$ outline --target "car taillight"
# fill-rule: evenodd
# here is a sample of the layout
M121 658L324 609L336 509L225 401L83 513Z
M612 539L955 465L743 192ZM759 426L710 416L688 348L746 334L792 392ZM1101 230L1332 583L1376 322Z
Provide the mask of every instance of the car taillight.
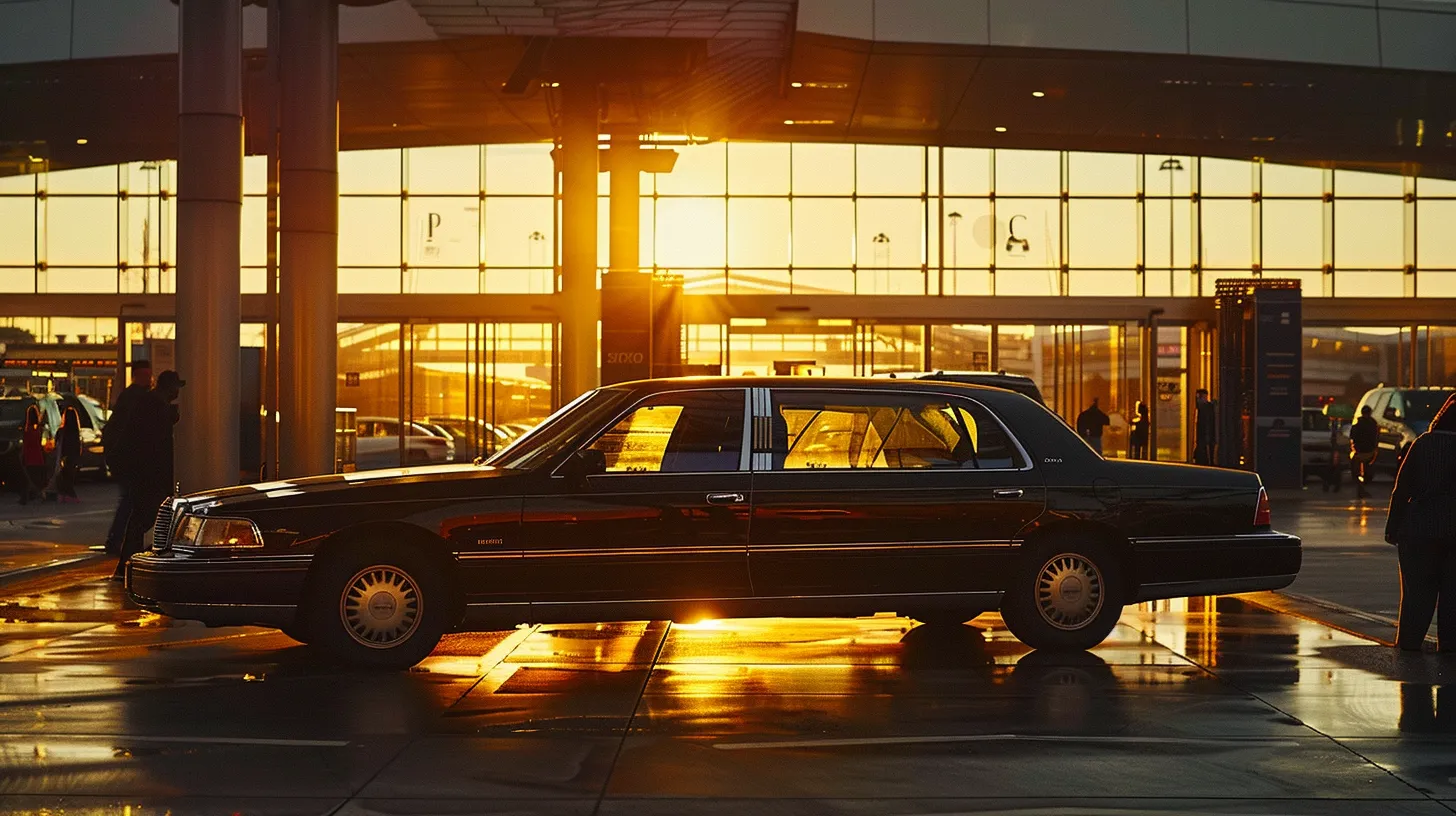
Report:
M1266 490L1261 487L1258 498L1257 508L1254 519L1254 527L1269 527L1272 523L1270 502Z

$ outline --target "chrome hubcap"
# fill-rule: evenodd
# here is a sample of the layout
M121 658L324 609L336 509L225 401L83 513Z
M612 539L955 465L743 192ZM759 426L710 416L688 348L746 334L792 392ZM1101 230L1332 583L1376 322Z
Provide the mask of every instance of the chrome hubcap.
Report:
M341 598L340 613L346 629L355 641L369 648L384 649L391 648L408 639L418 626L422 609L422 597L412 578L405 572L393 566L375 565L361 570L349 581Z
M1096 565L1081 555L1065 553L1054 556L1048 560L1039 572L1036 585L1037 607L1044 620L1053 627L1069 631L1081 628L1098 616L1104 601L1104 591L1102 578Z

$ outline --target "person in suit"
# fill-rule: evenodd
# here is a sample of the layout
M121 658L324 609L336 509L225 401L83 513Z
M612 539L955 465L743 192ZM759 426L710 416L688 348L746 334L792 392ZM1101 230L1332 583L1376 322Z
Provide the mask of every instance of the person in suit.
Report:
M1136 417L1131 424L1129 435L1129 458L1137 460L1149 459L1150 414L1149 409L1146 403L1139 401L1136 406Z
M1439 605L1438 632L1441 652L1456 652L1456 395L1450 396L1425 432L1411 444L1398 472L1389 507L1385 535L1386 542L1397 545L1401 594L1396 644L1400 650L1420 651L1431 620Z

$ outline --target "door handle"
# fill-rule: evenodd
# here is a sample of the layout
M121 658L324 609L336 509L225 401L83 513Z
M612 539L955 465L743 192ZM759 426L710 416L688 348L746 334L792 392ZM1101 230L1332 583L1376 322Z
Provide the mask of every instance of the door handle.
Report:
M740 504L746 501L745 495L741 493L711 493L706 496L707 503L717 505L736 504Z
M1024 494L1024 490L1020 488L1009 488L1005 489L997 489L993 491L993 496L998 499L1012 499L1021 498Z

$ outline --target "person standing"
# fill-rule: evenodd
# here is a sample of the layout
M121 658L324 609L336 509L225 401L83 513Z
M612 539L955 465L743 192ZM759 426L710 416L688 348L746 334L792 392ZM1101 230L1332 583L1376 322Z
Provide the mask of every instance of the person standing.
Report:
M1373 465L1378 453L1379 427L1373 417L1373 409L1369 404L1361 408L1361 416L1353 425L1350 431L1350 442L1352 454L1350 458L1353 474L1356 484L1358 498L1368 498L1370 495L1367 486L1373 475Z
M127 559L143 549L147 531L153 526L159 507L173 491L173 428L179 417L174 404L185 384L175 371L166 370L157 377L155 386L137 406L137 410L127 421L126 439L138 454L132 463L132 500L113 580L123 580Z
M1139 401L1136 405L1136 415L1131 425L1129 435L1129 459L1142 460L1148 459L1149 447L1150 423L1149 409L1146 403Z
M1102 439L1103 435L1103 429L1110 424L1110 418L1099 408L1099 398L1094 397L1090 406L1078 415L1076 422L1078 432L1099 454L1103 453Z
M103 429L102 441L106 467L119 485L119 501L105 541L105 550L108 554L119 555L132 505L133 481L131 476L132 466L138 456L127 438L128 419L137 412L139 405L145 401L153 385L151 363L146 360L135 360L130 364L131 384L124 389L112 407L110 415Z
M1420 651L1433 614L1439 614L1437 622L1440 652L1456 652L1456 394L1448 398L1426 431L1411 444L1398 472L1389 507L1384 539L1398 548L1401 595L1396 643L1399 650Z
M1217 441L1216 403L1210 400L1208 389L1198 388L1195 393L1194 463L1201 465L1213 465Z
M74 503L79 502L75 487L75 478L81 456L80 423L79 413L74 406L67 406L57 436L57 446L58 460L55 481L55 485L62 503Z
M21 457L26 481L20 503L25 504L34 498L40 499L47 482L45 471L46 454L44 444L44 428L42 424L40 411L37 405L33 404L27 407L22 433Z

